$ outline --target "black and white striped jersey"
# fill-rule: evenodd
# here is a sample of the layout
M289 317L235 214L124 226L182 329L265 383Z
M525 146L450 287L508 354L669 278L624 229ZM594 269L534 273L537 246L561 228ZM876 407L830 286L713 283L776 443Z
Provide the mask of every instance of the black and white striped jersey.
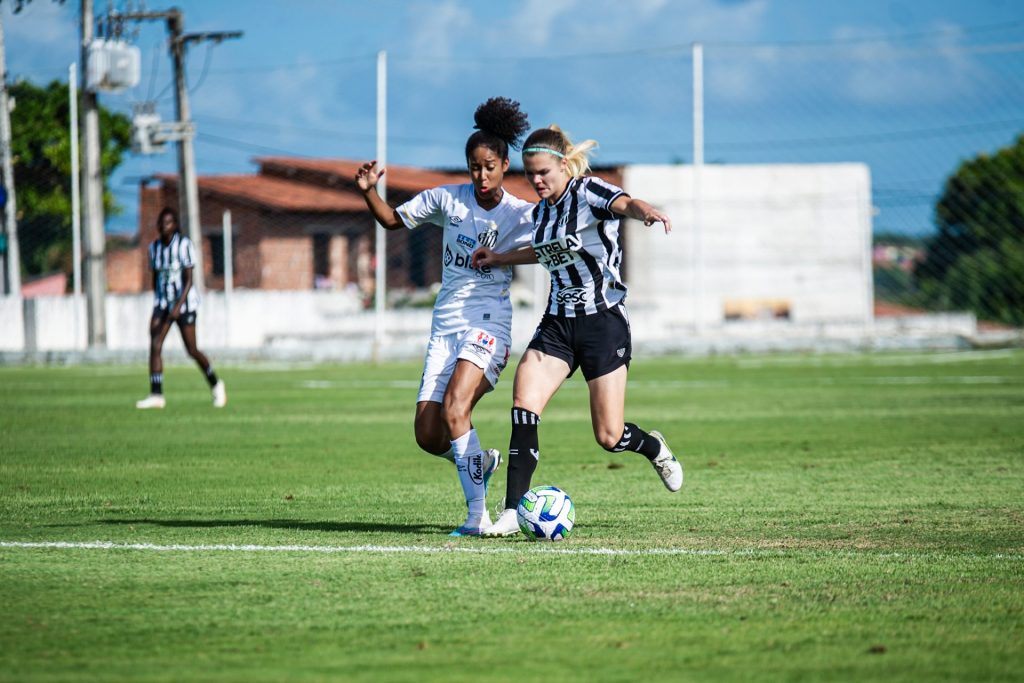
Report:
M539 261L550 273L551 287L547 313L564 317L573 317L593 314L615 306L625 298L626 286L621 282L620 270L622 252L619 246L619 217L611 211L611 204L624 193L622 189L593 176L571 179L561 197L552 205L543 200L533 211L534 229L532 245Z
M184 269L195 267L195 254L193 244L187 236L175 233L168 244L164 244L161 239L154 240L149 247L149 256L150 266L155 274L154 307L165 309L172 308L181 296L184 280ZM190 287L181 312L197 312L199 304L199 296L195 287Z

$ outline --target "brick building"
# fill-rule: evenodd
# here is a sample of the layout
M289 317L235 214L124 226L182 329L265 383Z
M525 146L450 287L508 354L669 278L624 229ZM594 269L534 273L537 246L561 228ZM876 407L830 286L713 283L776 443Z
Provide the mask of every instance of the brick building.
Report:
M354 286L364 291L372 289L374 234L373 220L353 179L361 162L277 157L256 158L257 174L200 176L198 182L206 288L216 290L224 288L223 211L231 211L232 225L234 286L245 288L275 290L339 289ZM150 288L146 248L156 236L156 219L163 206L178 207L178 177L165 175L146 180L140 188L139 243L132 251L114 253L108 261L109 290L116 293L137 293ZM426 287L440 280L440 233L436 230L390 231L387 236L387 272L389 289ZM469 182L468 174L388 165L386 177L389 204L396 205L425 189L439 185ZM522 174L510 174L505 181L506 190L531 201L537 197ZM620 168L596 170L598 176L618 185L623 182Z

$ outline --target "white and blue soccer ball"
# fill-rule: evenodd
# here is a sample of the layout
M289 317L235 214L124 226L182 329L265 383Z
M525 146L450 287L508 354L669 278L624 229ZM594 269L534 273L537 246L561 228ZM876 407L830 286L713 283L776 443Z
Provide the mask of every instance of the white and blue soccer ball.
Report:
M575 509L571 498L562 490L553 486L539 486L531 489L522 497L517 507L517 517L519 526L524 535L531 540L559 541L569 537L575 523Z

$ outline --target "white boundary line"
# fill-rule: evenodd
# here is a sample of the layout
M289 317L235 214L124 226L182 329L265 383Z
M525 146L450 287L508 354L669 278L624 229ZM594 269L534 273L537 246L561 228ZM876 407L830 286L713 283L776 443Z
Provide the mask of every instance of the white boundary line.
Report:
M746 549L728 550L672 548L623 549L553 546L546 544L533 544L516 547L501 546L471 547L450 544L442 546L394 546L372 545L340 546L297 545L178 544L120 543L106 541L78 542L54 541L26 542L15 541L0 541L0 548L118 550L169 552L243 552L256 553L269 552L316 553L441 554L446 553L497 554L524 553L590 556L749 556L842 555L891 559L979 559L1024 561L1024 555L996 553L990 554L965 554L924 551L919 553L862 551L843 549L831 550L805 549Z

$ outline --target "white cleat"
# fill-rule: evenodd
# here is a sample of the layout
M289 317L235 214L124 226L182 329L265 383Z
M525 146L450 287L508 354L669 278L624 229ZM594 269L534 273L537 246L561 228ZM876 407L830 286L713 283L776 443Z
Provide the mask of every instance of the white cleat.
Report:
M449 536L455 537L470 536L480 536L483 530L491 525L491 519L485 510L483 517L479 520L468 519L465 523L454 531L450 532Z
M483 462L484 472L483 479L485 491L485 496L488 489L490 481L493 475L499 468L502 460L500 451L492 448L484 450L484 464Z
M222 380L218 380L216 384L211 388L212 402L214 407L221 408L225 406L227 402L226 389L224 382Z
M682 487L684 480L684 474L682 464L677 460L660 432L651 430L649 434L660 442L661 452L650 462L661 478L666 488L672 492L676 492Z
M516 509L505 509L500 515L497 521L493 524L483 529L481 535L487 537L502 537L511 536L520 533Z
M163 395L159 394L151 394L143 399L136 402L136 409L165 409L166 401Z

